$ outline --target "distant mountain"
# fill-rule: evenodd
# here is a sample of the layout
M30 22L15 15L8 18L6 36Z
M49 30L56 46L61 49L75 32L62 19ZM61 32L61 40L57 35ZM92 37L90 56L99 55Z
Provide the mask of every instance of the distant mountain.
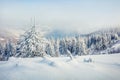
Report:
M120 26L118 27L106 28L99 30L88 34L86 35L91 35L104 33L117 33L120 37Z
M88 36L96 34L100 34L103 33L101 34L108 33L117 33L120 37L120 27L115 27L111 28L105 28L91 33L86 34L82 33L84 34L80 34L80 32L67 32L60 30L57 29L49 31L46 35L47 38L51 38L51 37L56 39L57 38L63 38L68 37L79 36L77 35L82 36Z

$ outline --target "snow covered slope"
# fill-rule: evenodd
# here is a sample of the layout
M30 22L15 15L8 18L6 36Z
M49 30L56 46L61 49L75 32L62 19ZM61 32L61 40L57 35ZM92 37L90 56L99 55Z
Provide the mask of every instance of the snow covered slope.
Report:
M116 53L120 52L120 41L119 41L111 47L110 50L112 53Z
M69 57L49 58L51 57L41 58L13 58L13 57L8 60L10 61L1 61L0 64L0 80L120 80L120 52L119 54L103 55L93 55L78 57L78 56L76 57L72 60L71 61ZM84 62L84 59L88 59L91 58L92 60L92 62Z

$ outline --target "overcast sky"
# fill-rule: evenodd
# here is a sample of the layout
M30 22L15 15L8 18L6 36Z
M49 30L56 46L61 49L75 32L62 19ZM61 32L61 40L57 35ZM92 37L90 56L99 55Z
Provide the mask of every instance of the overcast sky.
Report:
M40 27L38 28L51 29L61 29L65 31L78 31L82 33L90 32L95 30L100 29L105 27L114 26L120 25L120 0L0 0L0 28L4 27L7 28L29 28L32 23L33 25L33 18L35 17L36 26Z

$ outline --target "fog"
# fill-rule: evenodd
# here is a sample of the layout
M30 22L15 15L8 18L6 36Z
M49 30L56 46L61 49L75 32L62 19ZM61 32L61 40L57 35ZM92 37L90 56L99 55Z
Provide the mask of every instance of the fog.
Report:
M115 27L119 25L120 23L120 1L118 0L102 0L98 1L94 0L10 0L0 0L0 28L7 28L27 29L32 26L34 21L33 20L35 16L35 21L36 27L46 30L52 30L57 29L62 30L68 32L77 31L81 33L86 33L90 32L103 28L111 27Z

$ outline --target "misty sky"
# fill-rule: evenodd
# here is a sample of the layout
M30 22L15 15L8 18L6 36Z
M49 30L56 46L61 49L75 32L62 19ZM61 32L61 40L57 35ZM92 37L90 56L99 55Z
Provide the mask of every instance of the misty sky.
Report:
M35 17L36 26L40 28L49 29L60 29L66 31L78 31L82 33L85 33L100 29L106 27L112 26L116 26L120 25L120 0L0 0L0 28L4 27L5 28L29 28L33 23L33 18Z

